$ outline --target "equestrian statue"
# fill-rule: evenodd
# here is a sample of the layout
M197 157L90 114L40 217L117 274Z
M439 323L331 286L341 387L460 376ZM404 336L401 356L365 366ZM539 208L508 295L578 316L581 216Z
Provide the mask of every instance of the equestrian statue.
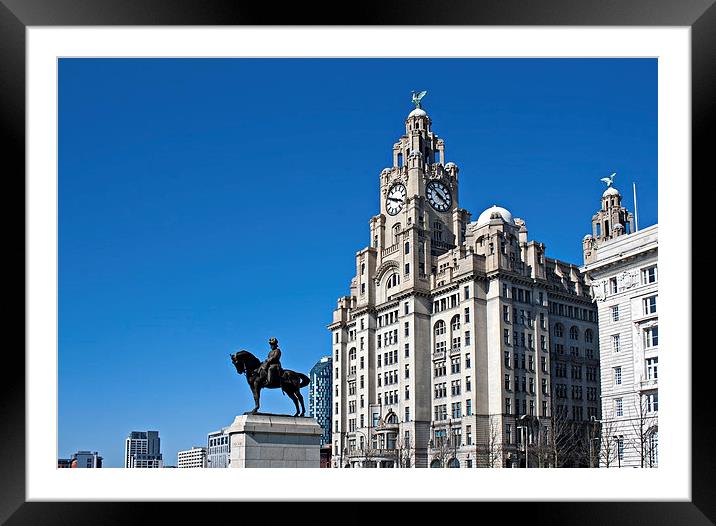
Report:
M278 388L294 402L296 409L294 416L305 416L305 407L300 388L307 386L310 382L309 377L301 373L282 368L280 363L281 351L278 346L278 340L274 338L269 338L270 349L267 359L262 362L247 350L241 350L234 354L230 354L232 362L239 374L245 374L255 402L255 408L245 414L257 414L260 403L260 391L264 388L274 389Z

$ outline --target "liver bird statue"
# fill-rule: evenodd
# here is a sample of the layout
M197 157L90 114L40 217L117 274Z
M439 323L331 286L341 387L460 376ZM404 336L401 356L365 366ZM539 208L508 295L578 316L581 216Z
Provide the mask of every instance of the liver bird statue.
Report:
M422 109L421 105L421 101L423 97L427 94L427 91L422 91L418 93L414 91L412 91L412 101L414 105L415 103L416 109Z
M615 177L616 173L612 173L609 177L602 178L600 179L601 181L606 183L607 185L607 187L611 187L613 183L613 178Z

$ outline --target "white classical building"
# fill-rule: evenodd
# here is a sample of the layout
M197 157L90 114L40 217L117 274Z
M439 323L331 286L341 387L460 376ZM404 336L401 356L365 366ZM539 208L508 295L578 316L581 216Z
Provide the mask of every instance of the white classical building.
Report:
M602 197L601 209L593 217L593 233L584 237L584 264L581 269L591 283L592 294L598 307L600 341L602 410L601 437L599 456L601 467L656 467L658 463L658 251L658 224L635 232L632 215L621 205L622 195L610 184Z
M178 451L178 457L177 468L207 468L207 448L194 446L190 450Z
M330 326L333 362L332 461L335 467L498 467L547 465L552 462L550 432L557 414L563 429L580 429L556 465L585 465L588 452L577 459L575 442L586 452L591 443L583 423L600 418L596 312L578 267L546 257L544 244L529 240L525 222L499 206L489 207L473 222L468 211L459 207L458 166L445 160L445 142L432 131L432 120L419 106L406 117L405 133L393 147L392 164L379 175L380 212L370 220L370 246L358 251L349 295L339 298Z

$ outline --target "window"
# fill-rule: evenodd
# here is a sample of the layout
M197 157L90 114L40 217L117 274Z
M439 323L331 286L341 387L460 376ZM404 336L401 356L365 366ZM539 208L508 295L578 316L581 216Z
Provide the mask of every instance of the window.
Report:
M405 422L409 422L410 420L410 409L409 407L405 407ZM407 434L407 431L406 432Z
M460 371L460 357L458 356L451 359L451 373L459 373Z
M615 400L615 416L619 417L623 416L623 400L622 398L618 398L616 399Z
M511 414L511 398L505 398L505 412L507 415Z
M469 323L470 319L470 311L469 307L464 309L465 323Z
M505 443L507 444L511 444L512 440L512 428L511 424L506 424L505 427Z
M444 321L443 320L439 320L435 325L434 330L435 336L438 336L446 333L446 325Z
M593 343L593 331L590 329L586 329L585 332L585 342L588 343Z
M614 369L613 367L614 375L614 384L617 385L621 385L622 383L622 371L621 367L615 367Z
M554 327L555 336L560 338L563 337L564 332L564 328L560 323L556 323Z
M643 299L643 315L647 315L656 313L656 302L657 296L651 296Z
M653 413L658 412L658 394L658 392L650 393L645 395L645 408L647 413Z
M657 282L657 269L656 265L642 269L641 273L642 279L642 284L649 284Z
M652 358L646 359L646 374L647 380L654 380L658 379L658 358Z
M547 348L546 338L545 335L540 335L540 346L541 350L546 350Z
M472 401L473 400L470 399L466 400L466 414L467 416L471 416L472 414Z
M409 357L409 343L405 343L404 351L404 355L406 358Z
M472 377L468 376L466 378L466 391L469 392L471 391L471 378Z
M506 345L510 345L510 336L509 331L508 329L504 329L504 342Z
M611 278L609 281L610 292L615 295L618 291L617 284L617 279L615 278Z
M613 352L617 353L620 352L620 334L616 334L611 336L612 342L612 348Z
M510 390L511 380L511 378L509 374L505 374L504 382L505 388L506 390Z
M658 347L658 327L654 327L648 328L644 330L644 347L647 348Z
M410 377L409 372L409 366L407 363L405 366L404 376L406 379Z
M658 464L658 430L655 430L650 433L648 437L649 455L649 463L650 467L657 466Z
M451 327L452 331L458 331L460 328L460 319L459 315L455 315L457 316L454 316L451 322Z
M410 323L406 322L404 324L404 334L406 337L409 336L409 324Z
M509 351L505 351L504 354L504 361L505 367L510 368L511 366L511 355Z
M465 286L464 289L464 299L466 300L470 298L470 290L469 286Z
M612 307L611 308L611 317L613 322L615 322L619 321L619 306L617 305Z
M471 344L471 339L470 331L466 331L465 334L465 344L466 346L470 346Z
M405 244L405 254L409 254L410 252L410 244L411 243L407 242Z

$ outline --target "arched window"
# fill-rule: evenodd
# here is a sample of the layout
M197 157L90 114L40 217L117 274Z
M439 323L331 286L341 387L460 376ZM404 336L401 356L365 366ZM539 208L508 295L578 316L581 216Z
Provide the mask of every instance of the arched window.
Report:
M585 332L585 342L590 343L594 342L593 341L593 331L590 329L586 329Z
M440 320L435 324L434 328L434 332L435 336L437 336L445 334L446 330L446 325L444 321Z
M458 314L453 317L451 321L451 327L452 331L459 331L460 327L460 315Z
M398 422L398 418L396 414L391 412L386 418L386 423L391 424L397 424Z
M570 339L574 340L578 340L579 338L579 331L577 327L576 326L572 326L570 329Z
M401 225L402 224L398 223L392 228L393 236L392 245L394 245L398 243L399 239L399 235L401 231Z
M455 458L451 458L448 462L447 467L450 468L459 468L460 466L460 462Z
M442 466L442 464L439 459L436 459L432 461L430 465L430 468L441 468Z
M387 289L388 288L390 288L399 284L400 282L400 278L398 274L396 273L392 273L388 278L386 282Z
M658 428L652 428L647 435L648 457L648 462L649 467L658 467Z
M563 337L564 333L564 328L562 324L558 323L556 323L554 327L554 332L556 337Z

